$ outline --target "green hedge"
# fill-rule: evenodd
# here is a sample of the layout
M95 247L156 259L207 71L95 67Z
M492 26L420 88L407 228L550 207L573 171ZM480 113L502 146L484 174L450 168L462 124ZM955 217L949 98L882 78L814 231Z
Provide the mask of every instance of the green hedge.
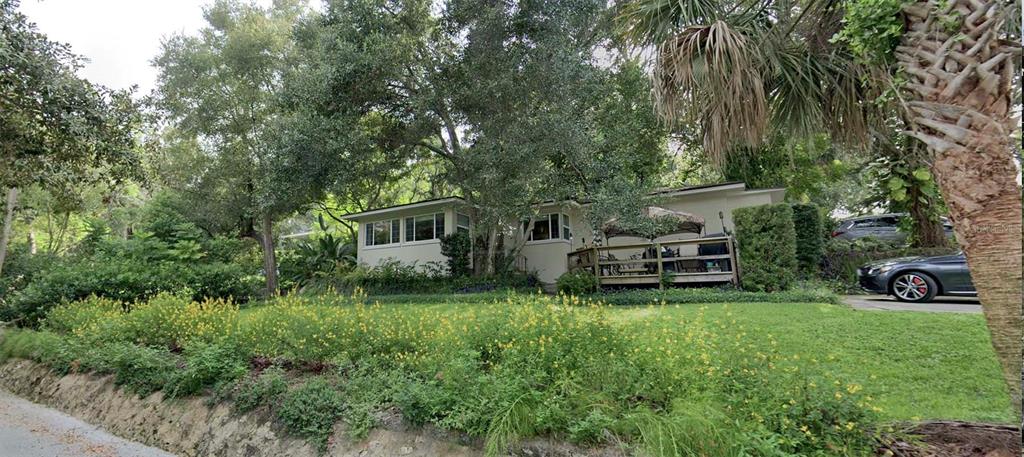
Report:
M511 288L529 288L538 286L536 278L529 274L514 272L502 275L488 276L473 276L451 277L447 274L446 268L435 262L428 263L423 268L394 261L386 261L375 267L360 266L339 278L333 286L336 291L350 292L358 288L370 295L460 293L483 292Z
M772 204L753 207L738 208L733 211L733 216L737 241L742 283L744 288L749 290L771 292L789 289L795 281L797 268L796 251L796 238L793 220L793 209L787 204Z
M779 292L755 292L732 289L708 288L697 288L654 290L631 290L590 295L585 297L611 305L632 306L642 306L654 304L696 304L719 303L830 303L835 304L839 303L839 297L824 287L808 287Z
M793 204L792 208L796 242L796 256L798 264L798 269L802 277L807 278L814 276L817 272L823 256L824 234L819 208L812 204Z

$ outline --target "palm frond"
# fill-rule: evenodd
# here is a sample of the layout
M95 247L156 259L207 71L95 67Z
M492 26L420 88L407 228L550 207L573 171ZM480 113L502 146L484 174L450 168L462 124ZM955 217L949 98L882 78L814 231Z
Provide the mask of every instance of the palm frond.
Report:
M713 161L720 163L731 146L738 143L755 144L761 140L767 124L768 110L758 53L745 36L724 21L717 21L709 25L687 27L659 47L655 69L655 101L661 115L669 124L673 123L681 116L686 120L699 122L704 128L704 146Z
M633 0L619 4L616 20L620 35L634 45L644 45L648 43L659 43L673 36L681 25L688 24L708 24L721 15L721 2L713 0Z

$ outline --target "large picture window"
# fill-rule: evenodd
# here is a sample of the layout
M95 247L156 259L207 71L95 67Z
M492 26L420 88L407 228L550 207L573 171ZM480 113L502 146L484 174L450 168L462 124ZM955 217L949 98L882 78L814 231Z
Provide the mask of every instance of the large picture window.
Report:
M570 240L572 236L568 216L564 214L556 214L539 215L535 221L533 229L528 238L529 241L541 241L561 238L565 240Z
M366 224L365 246L372 246L383 245L400 242L400 222L397 218L392 220L375 222Z
M445 234L445 222L444 213L436 213L432 214L405 218L405 242L433 240L439 238Z

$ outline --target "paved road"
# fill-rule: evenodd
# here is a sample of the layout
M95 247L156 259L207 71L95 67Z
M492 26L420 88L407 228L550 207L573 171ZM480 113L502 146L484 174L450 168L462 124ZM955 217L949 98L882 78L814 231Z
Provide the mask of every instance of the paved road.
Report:
M887 310L910 311L967 313L982 313L980 303L976 298L960 297L937 297L933 302L920 304L900 302L889 296L875 295L852 295L843 297L843 301L856 309L871 310Z
M55 410L29 402L0 389L0 457L175 457L169 453L116 437L93 426Z

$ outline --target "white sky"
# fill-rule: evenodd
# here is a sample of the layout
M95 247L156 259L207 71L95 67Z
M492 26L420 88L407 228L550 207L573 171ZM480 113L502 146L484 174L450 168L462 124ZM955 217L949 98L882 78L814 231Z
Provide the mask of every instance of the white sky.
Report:
M193 33L204 25L202 8L210 0L22 0L20 11L27 16L52 40L70 44L74 52L90 60L80 74L89 80L112 88L125 89L134 84L139 86L139 95L146 95L154 88L157 71L148 63L158 53L162 39L175 33Z

